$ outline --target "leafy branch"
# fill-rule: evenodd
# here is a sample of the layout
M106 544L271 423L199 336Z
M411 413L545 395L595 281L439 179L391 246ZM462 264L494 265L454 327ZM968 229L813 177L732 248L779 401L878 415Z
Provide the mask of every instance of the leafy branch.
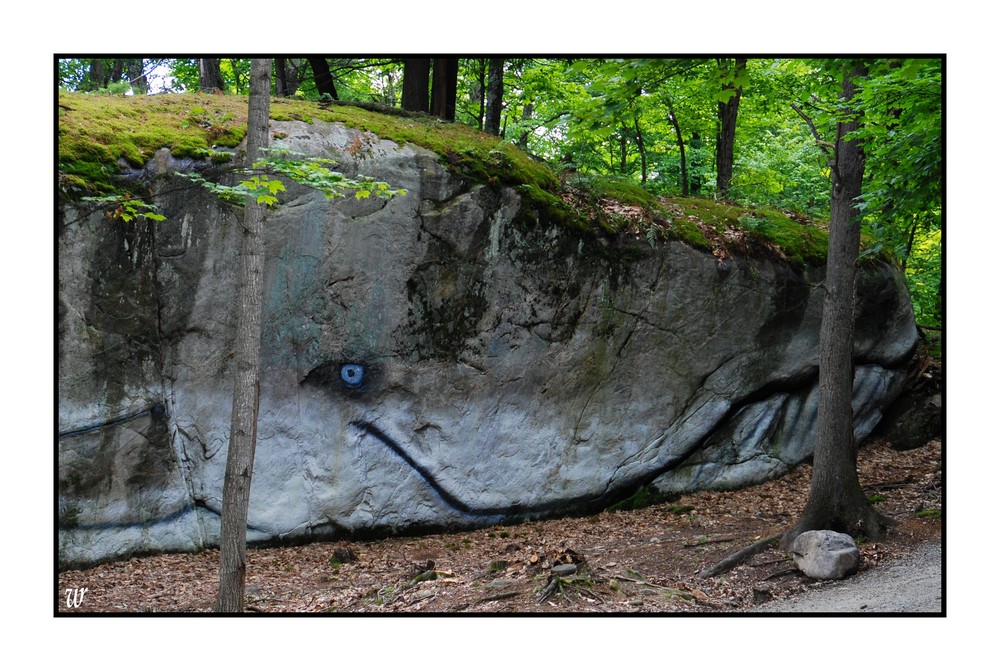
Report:
M85 197L80 200L94 203L102 207L112 207L107 213L109 217L122 220L126 222L130 222L141 217L153 221L162 221L167 218L156 211L157 207L140 199L135 198L130 194L124 195L111 195L96 197Z
M224 185L206 179L197 173L175 173L203 186L221 199L238 204L244 203L247 198L253 198L256 202L272 206L278 203L277 193L287 190L281 179L269 179L261 175L272 174L284 175L297 183L320 191L328 199L344 197L346 192L354 190L357 200L372 197L390 198L396 195L406 195L405 189L394 189L386 182L362 175L350 178L330 168L337 163L331 159L304 157L284 150L266 151L262 157L254 163L252 169L239 171L251 176L235 185Z

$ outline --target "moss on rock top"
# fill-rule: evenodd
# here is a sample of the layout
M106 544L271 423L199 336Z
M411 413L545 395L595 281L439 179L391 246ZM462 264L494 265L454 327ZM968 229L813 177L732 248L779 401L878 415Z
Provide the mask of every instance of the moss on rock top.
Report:
M695 198L659 198L627 179L576 174L562 180L549 166L496 137L458 123L446 123L429 116L400 113L385 114L358 106L273 98L269 116L276 121L338 122L400 144L411 143L436 152L447 169L478 182L516 187L537 217L590 233L647 240L652 246L659 239L677 239L720 256L733 252L771 255L797 266L825 261L827 237L825 228L817 222L786 213ZM176 157L227 162L246 134L247 97L193 93L129 97L60 92L58 99L58 172L61 194L68 199L79 195L116 193L123 168L144 166L164 146Z

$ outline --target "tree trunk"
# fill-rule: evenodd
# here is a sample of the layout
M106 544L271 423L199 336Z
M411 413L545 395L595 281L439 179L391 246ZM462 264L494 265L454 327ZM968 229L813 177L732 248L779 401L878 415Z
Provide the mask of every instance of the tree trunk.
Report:
M835 157L832 162L833 183L832 188L828 256L819 350L819 399L810 496L798 522L782 539L782 546L788 548L796 536L806 531L828 529L853 535L862 534L870 538L882 538L890 521L875 510L865 496L857 475L857 447L854 439L852 397L854 371L853 342L856 266L860 248L861 216L855 201L861 195L864 166L864 155L855 141L845 141L844 136L858 129L858 121L852 119L838 124ZM844 78L842 97L849 104L855 93L855 78L865 77L866 69L858 68Z
M148 83L146 75L144 73L144 66L143 59L126 59L127 75L131 86L137 94L146 94L148 90Z
M220 585L215 610L219 612L241 612L244 606L246 567L246 535L249 498L256 443L256 433L259 402L259 368L263 297L264 247L264 223L266 206L249 197L245 206L244 231L238 274L237 319L234 359L236 374L233 398L230 435L224 483L220 540ZM252 59L247 138L247 163L250 167L258 157L260 148L267 146L271 74L271 59Z
M489 75L487 87L486 112L485 117L484 130L494 135L500 135L504 79L504 59L489 59Z
M671 99L667 96L666 101L668 107L669 119L674 129L680 152L681 182L683 196L689 196L689 183L687 167L685 147L679 123L674 112Z
M290 79L288 71L286 58L275 58L276 90L277 97L290 97L294 92L290 85Z
M423 58L419 59L407 59L403 60L402 108L407 111L428 113L430 109L429 87L430 83L430 59Z
M199 86L202 91L210 91L214 90L223 91L225 87L221 71L219 59L199 59Z
M528 121L533 115L533 103L524 103L522 111L522 121ZM516 145L523 151L527 151L528 137L529 133L525 131L521 133L521 134Z
M318 91L321 97L325 95L334 100L339 100L334 84L330 68L326 58L307 58L313 71L314 79Z
M647 156L638 116L634 117L634 124L636 141L640 156L641 166L641 184L645 184L647 180L648 169Z
M730 81L723 85L723 90L732 90L733 93L726 102L719 102L718 107L719 132L717 136L716 145L717 194L721 198L726 196L730 189L733 173L735 136L738 108L743 89ZM745 73L747 58L736 58L733 79Z
M620 152L620 175L626 175L628 171L627 155L627 130L623 125L618 136Z
M456 109L457 96L458 58L436 58L434 62L432 81L431 104L431 113L445 120L454 121Z

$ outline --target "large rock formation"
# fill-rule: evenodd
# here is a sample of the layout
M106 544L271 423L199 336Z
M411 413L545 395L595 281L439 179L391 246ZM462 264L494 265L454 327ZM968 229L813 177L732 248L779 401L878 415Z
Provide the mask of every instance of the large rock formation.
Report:
M681 243L612 242L532 219L515 189L472 184L453 175L429 151L384 141L335 124L273 123L289 145L305 153L336 158L343 172L373 175L409 192L388 201L326 198L292 185L284 205L269 215L259 431L248 527L250 542L329 537L342 532L379 532L491 524L511 519L600 509L645 487L662 494L743 486L778 476L810 455L817 394L817 346L822 298L823 268L795 269L775 261L735 258L725 262ZM241 229L238 214L203 190L170 175L176 166L165 150L148 168L166 223L122 222L66 204L59 230L59 551L62 565L85 564L143 551L200 549L217 542L231 399L234 280ZM866 436L897 391L917 336L906 290L895 268L873 261L861 271L856 342L856 434Z

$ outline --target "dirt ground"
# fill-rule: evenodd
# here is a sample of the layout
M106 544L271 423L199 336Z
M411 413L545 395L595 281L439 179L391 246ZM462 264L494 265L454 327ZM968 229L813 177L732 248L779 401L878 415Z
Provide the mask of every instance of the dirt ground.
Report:
M623 613L732 613L813 590L819 585L799 572L786 554L772 548L717 578L700 578L697 573L757 540L788 528L805 503L812 467L803 465L781 479L735 492L704 492L641 509L480 529L474 531L363 542L346 540L294 547L250 549L248 568L247 611L253 613L528 613L532 614ZM218 551L194 554L172 554L132 559L58 574L58 613L210 613L218 584ZM865 444L858 459L861 484L880 510L899 522L887 538L877 542L861 539L862 572L903 558L929 540L940 539L942 507L941 441L933 441L914 451L896 452L880 441ZM67 607L65 594L87 588L79 607Z

